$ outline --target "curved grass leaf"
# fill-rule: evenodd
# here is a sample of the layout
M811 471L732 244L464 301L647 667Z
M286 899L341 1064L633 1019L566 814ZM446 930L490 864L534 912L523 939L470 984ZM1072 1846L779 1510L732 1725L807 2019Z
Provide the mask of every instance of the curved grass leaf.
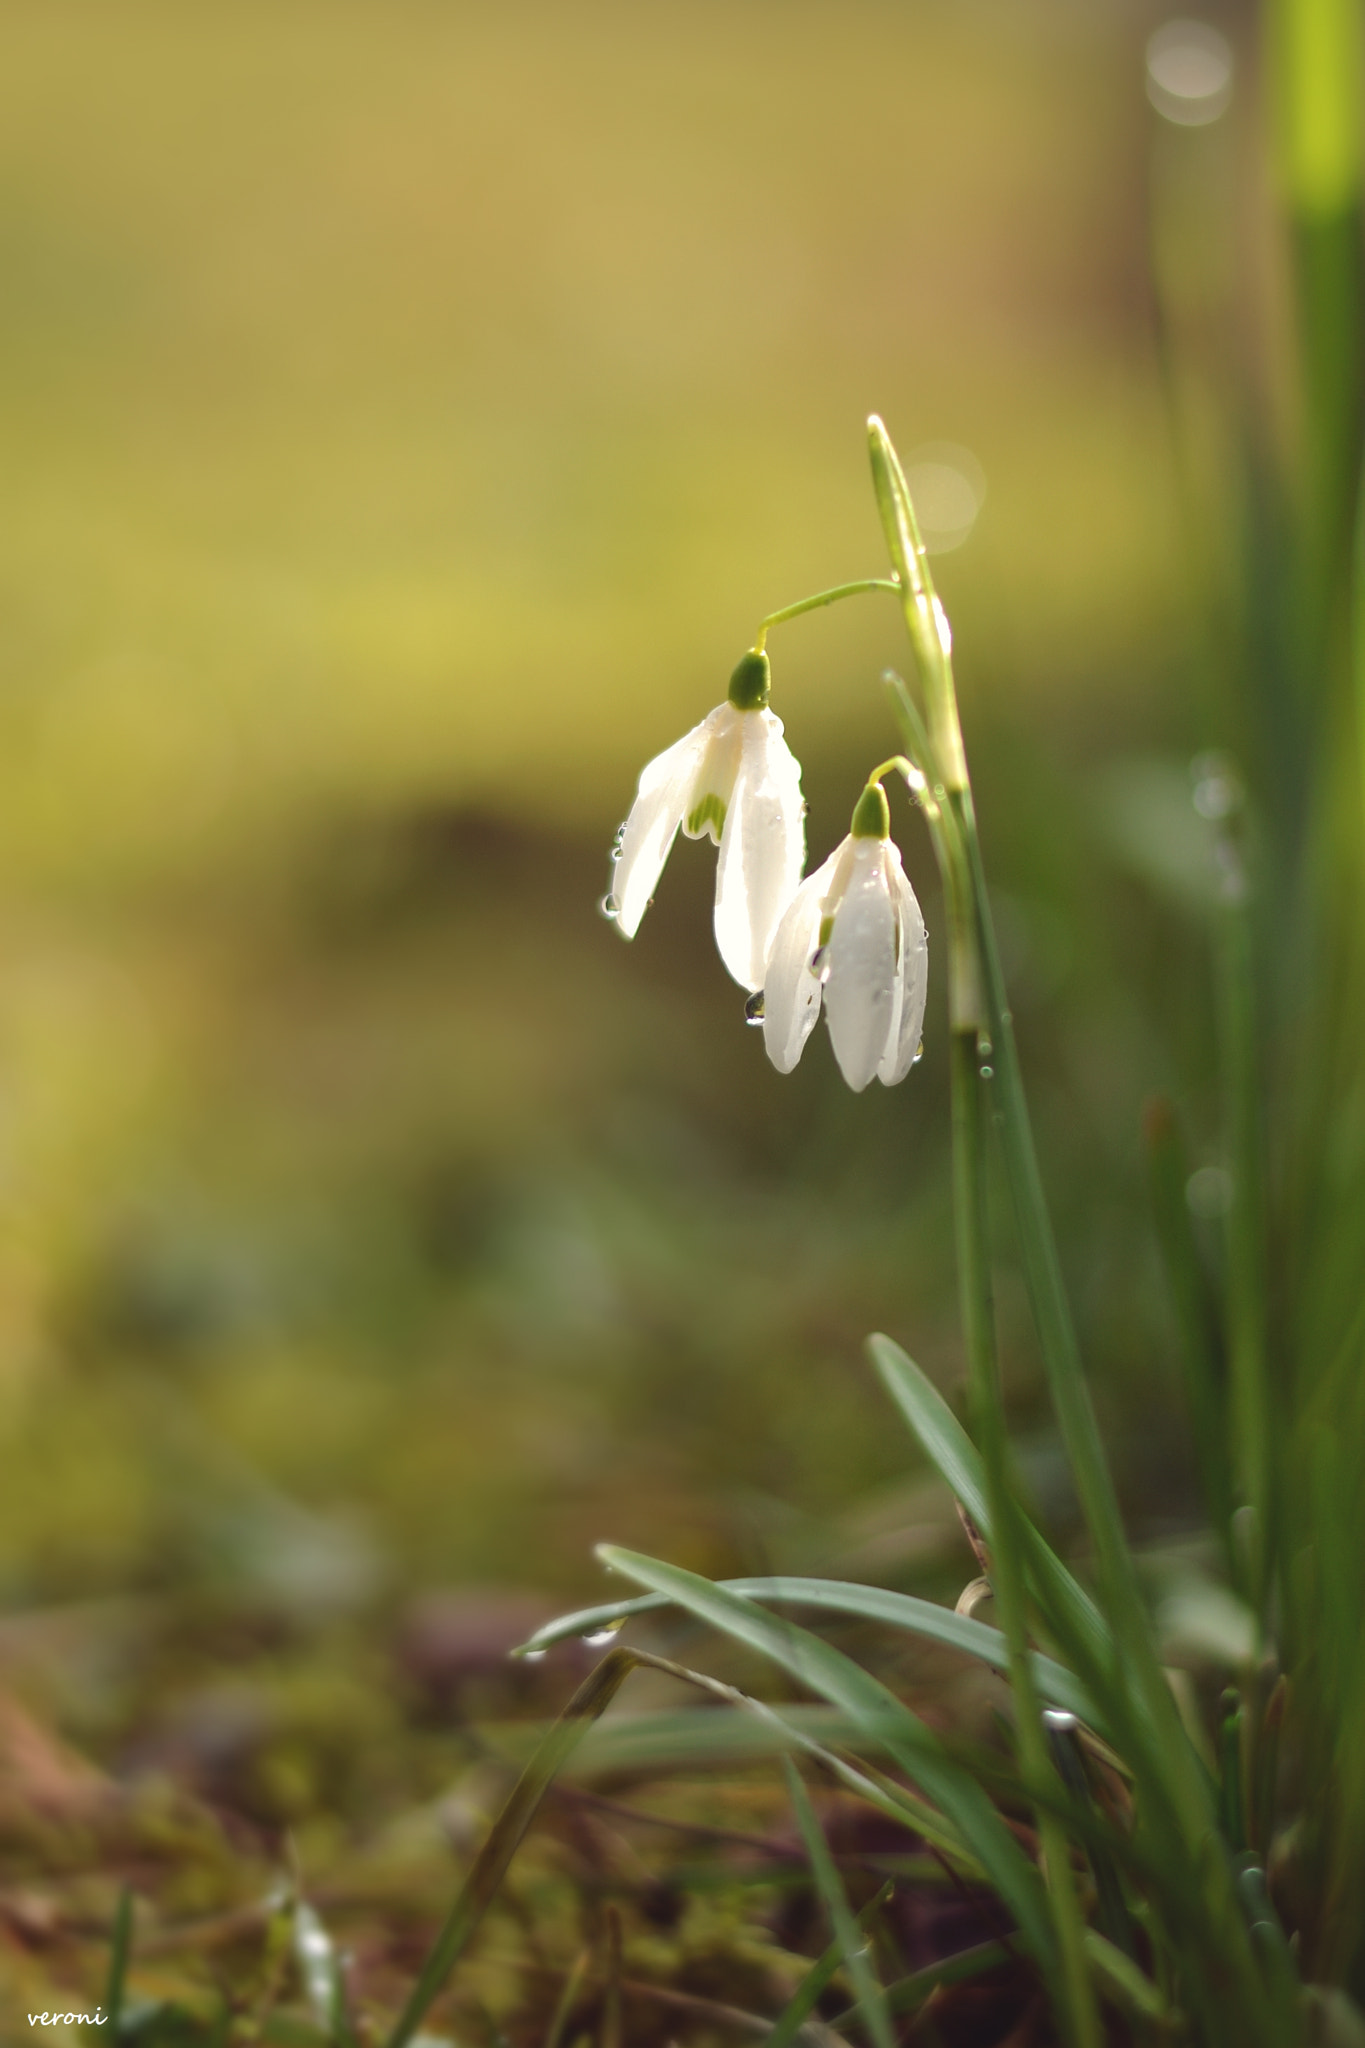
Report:
M1137 1964L1131 1957L1093 1928L1087 1929L1084 1939L1086 1953L1091 1963L1111 1991L1116 1992L1122 2007L1142 2018L1168 2024L1172 2017L1168 2003L1161 1989Z
M974 1445L935 1386L902 1348L886 1335L877 1332L867 1339L867 1348L876 1371L926 1454L989 1542L991 1533L982 1463ZM1096 1605L1021 1510L1017 1514L1027 1548L1026 1567L1034 1599L1058 1645L1079 1663L1087 1678L1113 1671L1114 1639Z
M687 1610L772 1661L831 1704L836 1705L904 1771L949 1818L1026 1935L1046 1973L1053 1975L1057 1956L1046 1896L1039 1874L1026 1859L990 1801L971 1776L948 1757L937 1737L888 1688L821 1639L690 1572L613 1546L602 1546L598 1553L606 1564L654 1591L666 1593Z
M649 1611L658 1611L669 1604L663 1596L650 1594L599 1604L558 1617L537 1629L525 1642L514 1649L512 1655L517 1658L532 1657L563 1641L588 1636L611 1629L632 1616Z
M741 1710L770 1732L777 1755L795 1749L815 1760L855 1794L892 1819L919 1832L925 1841L956 1862L965 1876L983 1881L985 1874L956 1831L938 1810L904 1787L871 1770L863 1771L807 1733L800 1723L813 1711L789 1704L780 1711L714 1677L645 1651L627 1652L641 1664L665 1672ZM861 1737L855 1724L845 1715L835 1714L835 1731L829 1738L856 1747L860 1739L874 1747L874 1738ZM720 1718L720 1713L711 1713L699 1718L710 1724Z
M918 1635L974 1657L1000 1671L1007 1670L1008 1654L1003 1634L995 1628L918 1597L844 1581L801 1576L736 1578L718 1582L724 1589L745 1598L812 1607L885 1624ZM618 1619L671 1604L662 1596L653 1595L587 1610L549 1623L528 1640L525 1650L532 1652L570 1636L581 1635ZM1101 1717L1085 1688L1071 1671L1053 1659L1035 1654L1030 1661L1040 1694L1052 1705L1064 1707L1102 1733Z

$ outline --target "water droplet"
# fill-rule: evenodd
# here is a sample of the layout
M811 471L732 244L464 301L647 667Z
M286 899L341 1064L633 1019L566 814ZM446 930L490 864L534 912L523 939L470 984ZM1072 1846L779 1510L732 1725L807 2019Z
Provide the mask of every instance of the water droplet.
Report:
M623 1626L622 1622L619 1621L585 1634L582 1639L588 1647L599 1647L607 1645L613 1641Z
M1233 1184L1231 1175L1225 1168L1218 1166L1204 1166L1190 1175L1185 1188L1186 1200L1192 1213L1204 1220L1215 1221L1228 1214L1233 1200Z
M1175 19L1156 29L1146 48L1147 98L1159 114L1178 126L1202 126L1217 120L1230 104L1233 88L1233 52L1227 39L1212 25L1198 20Z
M983 1031L978 1033L977 1044L977 1052L980 1059L989 1060L993 1053L993 1044L988 1034Z
M1234 807L1234 795L1228 780L1221 776L1208 776L1195 785L1192 799L1194 807L1200 816L1212 822L1220 821L1228 816Z
M620 915L620 904L613 894L607 894L600 899L597 906L600 915L609 921L615 921Z
M1242 791L1234 763L1224 754L1211 751L1196 756L1190 765L1193 805L1199 815L1212 823L1219 823L1229 818L1241 807Z
M912 1066L917 1065L923 1059L925 1048L922 1038L913 1057Z
M618 827L613 838L612 849L613 856L619 854L626 832L626 823L622 822Z
M745 1023L754 1027L761 1027L764 1020L764 993L760 990L747 998L744 1008Z
M543 1660L547 1654L546 1649L531 1649L523 1652L522 1661L529 1663L536 1663Z
M829 949L827 944L821 946L812 957L808 969L822 986L827 984L831 970L828 955Z
M988 1064L984 1064L979 1069L980 1077L984 1080L988 1081L993 1079L993 1067Z

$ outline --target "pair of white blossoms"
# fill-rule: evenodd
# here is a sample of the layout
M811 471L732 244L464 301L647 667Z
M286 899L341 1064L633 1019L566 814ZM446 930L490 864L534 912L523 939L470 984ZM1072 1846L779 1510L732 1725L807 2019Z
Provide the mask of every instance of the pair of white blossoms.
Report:
M837 1062L848 1086L859 1092L875 1077L889 1087L904 1078L919 1053L927 989L927 940L923 916L889 833L889 808L879 781L870 781L853 813L850 833L824 864L802 882L806 845L799 765L783 737L783 724L768 708L770 678L766 654L746 654L731 678L728 700L646 767L616 848L609 909L624 937L635 936L679 828L692 839L709 835L719 848L714 924L718 950L731 976L756 996L750 1014L761 1015L767 1056L783 1074L794 1069L823 1005Z

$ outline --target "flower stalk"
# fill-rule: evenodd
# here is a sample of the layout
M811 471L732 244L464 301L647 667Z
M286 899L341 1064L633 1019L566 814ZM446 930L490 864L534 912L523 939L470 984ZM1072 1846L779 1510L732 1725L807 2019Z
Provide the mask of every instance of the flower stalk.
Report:
M1083 1946L1084 1931L1067 1833L1050 1804L1065 1797L1046 1739L1038 1694L1030 1666L1022 1542L1014 1511L1015 1495L1009 1472L991 1282L982 1091L987 1085L979 1071L976 1033L959 1028L950 1035L954 1205L961 1309L969 1368L969 1402L975 1434L982 1453L994 1541L988 1570L1007 1651L1019 1756L1025 1780L1043 1796L1035 1810L1058 1942L1060 1983L1053 1990L1073 2048L1097 2048L1102 2037L1097 2004Z
M888 678L908 750L926 777L936 812L926 811L943 877L951 931L950 974L970 960L973 980L949 1000L953 1034L955 1196L964 1318L987 1491L997 1531L997 1551L1015 1553L993 1580L1011 1653L1023 1623L1023 1592L1010 1581L1012 1568L1023 1574L1024 1542L1006 1460L1003 1408L993 1354L984 1212L970 1185L980 1178L979 1042L964 1021L979 1004L990 1049L995 1114L1049 1390L1096 1555L1105 1611L1113 1624L1117 1663L1098 1669L1080 1642L1065 1646L1105 1702L1135 1771L1142 1796L1144 1832L1162 1858L1191 1877L1177 1941L1223 1961L1229 1983L1238 1985L1238 2037L1269 2044L1282 2017L1252 1990L1258 1978L1226 1859L1207 1854L1216 1820L1210 1783L1190 1743L1158 1659L1083 1369L1039 1171L990 906L952 680L949 635L938 605L899 462L879 421L869 424L873 471L897 575L907 548L916 603L906 611L931 719L927 723L899 678ZM1053 1898L1065 1980L1059 2002L1075 2041L1089 2023L1079 1997L1069 1948L1069 1888ZM1028 1770L1022 1694L1015 1692L1022 1760ZM945 732L955 768L948 769L939 746ZM1050 1759L1033 1782L1051 1787ZM931 644L923 622L941 621Z
M982 1109L983 1013L978 929L960 810L945 790L933 743L902 683L890 677L905 710L911 752L921 757L909 786L918 785L943 883L949 927L949 993L954 1215L961 1311L968 1364L969 1408L984 1467L986 1498L993 1535L989 1575L1006 1647L1020 1761L1025 1780L1040 1794L1035 1811L1057 1935L1059 1982L1051 1987L1073 2048L1097 2048L1102 2037L1098 2008L1084 1949L1084 1928L1066 1830L1055 1809L1067 1800L1045 1737L1039 1697L1030 1664L1023 1533L1019 1526L1008 1456L994 1314L986 1178L986 1130Z
M902 603L905 621L925 689L929 734L945 790L952 796L970 788L951 667L951 633L928 572L927 558L904 473L882 421L874 414L868 421L869 447L875 493Z
M844 583L781 608L766 616L760 623L753 645L753 652L760 655L764 650L769 629L777 625L851 597L876 591L899 592L901 586L896 579L868 578Z

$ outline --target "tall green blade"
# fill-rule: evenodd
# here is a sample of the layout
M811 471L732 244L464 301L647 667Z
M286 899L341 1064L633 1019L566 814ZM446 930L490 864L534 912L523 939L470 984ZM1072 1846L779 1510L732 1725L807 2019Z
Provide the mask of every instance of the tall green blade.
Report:
M1199 1255L1185 1193L1190 1167L1171 1103L1163 1096L1148 1103L1143 1122L1154 1220L1179 1334L1191 1429L1206 1510L1222 1544L1230 1568L1233 1562L1231 1535L1232 1489L1227 1444L1224 1371L1216 1303Z
M894 2048L893 2033L883 1990L871 1966L868 1953L825 1838L802 1782L790 1759L783 1758L783 1772L817 1889L824 1903L855 1997L855 2010L877 2048Z

